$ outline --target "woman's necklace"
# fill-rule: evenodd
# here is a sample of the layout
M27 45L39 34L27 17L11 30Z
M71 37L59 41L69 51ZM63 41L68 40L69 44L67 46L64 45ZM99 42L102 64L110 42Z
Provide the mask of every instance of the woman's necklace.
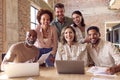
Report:
M48 38L49 31L48 33L48 28L45 30L43 30L43 38Z

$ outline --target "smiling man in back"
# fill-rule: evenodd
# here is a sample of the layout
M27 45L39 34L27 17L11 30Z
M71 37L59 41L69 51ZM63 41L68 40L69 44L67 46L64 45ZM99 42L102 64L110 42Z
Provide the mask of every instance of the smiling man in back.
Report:
M65 11L64 4L60 3L56 3L58 4L55 4L54 8L54 12L56 17L55 18L51 23L51 25L52 25L56 26L57 30L58 38L60 41L60 37L59 39L61 32L61 30L66 26L68 26L72 24L73 23L72 19L64 15L65 13Z
M35 47L34 44L37 38L37 34L35 30L29 30L26 35L26 40L23 42L19 42L15 44L12 45L9 49L3 60L2 64L1 65L1 70L4 70L4 65L10 62L20 63L29 62L34 62L35 61L37 56L38 56L39 51L38 48Z

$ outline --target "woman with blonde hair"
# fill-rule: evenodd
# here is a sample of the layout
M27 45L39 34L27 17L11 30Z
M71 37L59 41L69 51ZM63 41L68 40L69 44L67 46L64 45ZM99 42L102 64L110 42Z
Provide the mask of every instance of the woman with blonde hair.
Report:
M65 27L62 29L60 43L58 44L58 48L56 56L56 60L83 60L85 64L86 67L88 63L87 53L86 46L86 44L82 44L77 41L76 33L73 27L69 26L68 26L66 27Z

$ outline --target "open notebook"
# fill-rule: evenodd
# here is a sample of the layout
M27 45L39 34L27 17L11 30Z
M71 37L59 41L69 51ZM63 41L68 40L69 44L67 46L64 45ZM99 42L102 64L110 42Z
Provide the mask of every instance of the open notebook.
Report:
M16 77L29 76L35 76L39 75L39 63L9 63L11 64L6 64L5 67L5 73L6 73L8 77Z
M84 70L85 72L84 67L84 61L71 61L67 60L69 61L65 60L56 60L56 62L57 72L61 74L61 73L64 74L84 74Z

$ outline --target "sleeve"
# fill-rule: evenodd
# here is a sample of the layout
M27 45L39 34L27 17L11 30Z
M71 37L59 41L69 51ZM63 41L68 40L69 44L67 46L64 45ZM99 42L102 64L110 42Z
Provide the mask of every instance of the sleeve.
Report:
M117 47L116 47L111 43L109 43L109 47L110 53L114 60L116 65L119 65L120 63L120 53Z
M81 37L80 38L79 40L78 38L78 42L84 44L85 42L85 38Z
M91 57L90 52L90 44L87 43L86 50L87 48L88 60L88 66L94 66L95 65L94 62Z
M85 25L85 32L82 33L83 36L80 37L80 43L84 44L85 42L86 44L86 40L88 43L89 40L87 36L87 32L86 27Z
M39 55L39 49L37 47L37 55L36 55L34 60L33 61L33 62L37 62Z
M11 46L7 53L6 54L1 64L1 70L4 71L4 65L8 63L9 62L13 62L14 59L16 55L14 52L15 52L14 49L15 51L14 46L15 45Z
M79 48L78 53L79 54L78 57L79 59L77 60L83 60L84 61L84 65L87 66L88 64L88 55L86 46L86 42L85 44L80 44L79 42L79 46L78 50Z
M51 27L53 32L52 36L53 34L53 49L51 53L53 54L57 54L56 53L58 46L58 42L57 31L55 27Z
M59 42L57 51L56 55L55 60L62 60L61 50L62 48L61 42L60 44Z
M85 40L82 34L81 30L79 30L79 29L74 27L72 23L71 27L72 26L76 32L76 34L78 42L83 44L85 41Z
M13 62L14 59L16 55L15 53L16 51L14 50L16 50L14 45L10 47L10 48L6 54L3 60L3 62Z

